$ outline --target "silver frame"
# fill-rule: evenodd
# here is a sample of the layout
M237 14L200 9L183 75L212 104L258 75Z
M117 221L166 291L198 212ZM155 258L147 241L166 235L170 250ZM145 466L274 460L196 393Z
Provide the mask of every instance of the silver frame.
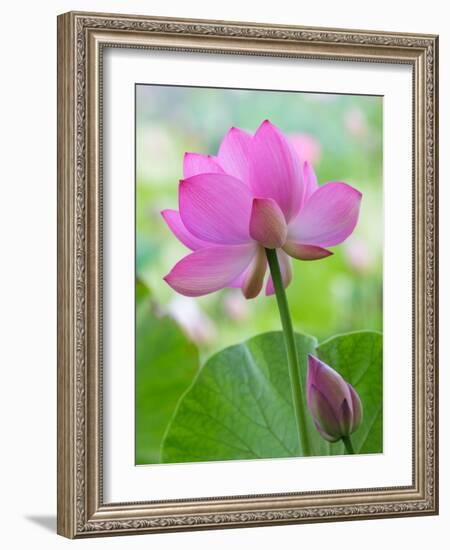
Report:
M437 372L438 360L438 285L437 266L438 241L437 191L438 37L430 35L310 28L246 23L71 12L58 17L58 533L71 538L91 536L296 523L436 514L438 510ZM413 482L411 486L304 493L132 503L104 504L102 493L102 107L102 55L104 47L159 49L211 53L409 64L413 69L413 180L412 184L413 216L413 375Z

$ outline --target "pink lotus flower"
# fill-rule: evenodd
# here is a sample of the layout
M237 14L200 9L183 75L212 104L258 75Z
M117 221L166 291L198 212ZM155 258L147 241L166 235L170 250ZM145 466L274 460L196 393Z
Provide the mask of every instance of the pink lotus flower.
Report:
M359 427L362 421L362 404L356 391L340 374L317 358L309 354L308 359L307 392L307 402L316 427L322 437L331 442L335 442L343 437L347 437Z
M307 162L303 164L289 141L279 129L266 119L253 135L237 128L231 128L223 138L217 156L186 153L184 159L184 177L179 184L179 210L165 210L161 213L169 227L178 239L193 251L176 264L164 279L176 291L187 296L201 296L226 287L240 288L246 298L253 298L261 292L267 267L265 248L276 249L285 288L291 280L290 256L302 260L314 260L324 258L332 254L327 248L342 243L352 232L358 220L361 193L345 183L331 182L319 187L312 167ZM275 293L270 276L266 286L266 295Z
M357 108L353 108L348 111L345 115L344 122L346 128L349 133L356 137L362 137L366 135L368 130L367 121L363 111Z
M355 271L362 275L367 274L370 270L373 264L373 249L372 254L368 244L364 240L351 238L345 243L344 250L345 256L348 263Z

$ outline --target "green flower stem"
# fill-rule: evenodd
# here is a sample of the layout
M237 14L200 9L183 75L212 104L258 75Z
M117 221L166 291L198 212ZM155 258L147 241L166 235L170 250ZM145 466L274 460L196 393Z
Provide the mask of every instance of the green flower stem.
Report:
M283 283L279 264L276 249L269 249L265 249L269 265L274 287L283 330L286 349L292 396L295 414L299 444L304 456L311 456L302 398L304 394L299 366L295 340L286 294Z
M350 436L343 436L342 438L347 454L355 454L355 452L351 441Z

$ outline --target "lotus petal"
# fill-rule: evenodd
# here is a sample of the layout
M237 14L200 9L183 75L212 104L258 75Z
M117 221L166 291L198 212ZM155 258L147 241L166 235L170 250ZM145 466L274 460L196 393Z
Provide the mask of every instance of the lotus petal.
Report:
M332 252L324 248L312 245L307 245L299 243L292 241L287 241L282 247L285 252L290 256L297 259L301 260L310 261L315 260L322 259L329 256L333 254Z
M287 232L287 227L284 216L279 206L273 199L255 198L253 201L250 222L250 236L264 247L272 249L282 247L286 240Z
M253 137L251 145L249 182L254 196L273 199L279 206L288 222L297 214L302 204L304 192L303 177L303 171L299 157L288 140L279 129L266 120L260 126Z
M201 174L181 181L179 189L179 208L181 219L188 230L196 237L215 244L241 244L250 241L249 225L252 202L252 198L249 188L239 180L229 175L217 174Z
M193 252L179 261L164 279L174 290L183 295L192 297L205 295L226 287L249 265L256 252L256 246L252 243L243 245L227 246L218 245L200 249Z
M362 194L352 187L344 183L336 182L330 182L318 188L310 197L296 218L290 223L289 228L288 239L296 242L324 247L337 245L344 241L354 230L358 219Z
M161 213L165 221L175 236L187 247L192 250L196 250L211 245L211 244L194 236L193 234L188 231L181 219L179 212L175 210L165 209Z
M252 135L238 128L232 127L225 135L221 143L217 157L220 165L226 173L235 177L248 184L249 172L249 152L252 139Z
M208 155L186 152L184 156L183 165L183 176L185 179L203 173L223 173L223 170L215 157Z

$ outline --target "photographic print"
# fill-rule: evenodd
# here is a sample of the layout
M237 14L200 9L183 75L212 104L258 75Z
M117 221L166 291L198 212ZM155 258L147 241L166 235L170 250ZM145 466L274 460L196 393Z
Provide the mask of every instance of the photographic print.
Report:
M436 35L111 14L72 12L58 16L58 533L70 538L431 515L438 514L438 39Z
M136 173L135 464L172 463L378 453L383 451L382 301L383 267L383 148L382 131L383 97L376 96L324 94L289 91L229 89L137 84L135 88Z

